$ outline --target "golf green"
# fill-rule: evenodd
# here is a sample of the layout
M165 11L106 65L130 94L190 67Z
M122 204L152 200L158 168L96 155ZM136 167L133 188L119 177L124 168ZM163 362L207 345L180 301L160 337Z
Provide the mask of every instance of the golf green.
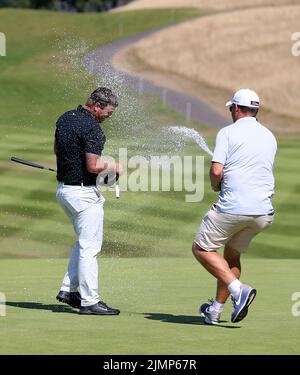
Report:
M215 280L199 266L191 255L188 259L174 258L133 258L129 259L115 258L100 258L100 280L102 298L110 305L121 309L120 316L81 316L73 309L54 300L68 261L64 260L0 260L0 291L6 295L6 316L0 317L0 330L1 354L199 354L300 354L299 342L300 334L298 329L300 316L292 316L292 294L299 290L299 260L244 259L242 280L256 287L259 293L249 309L248 316L241 322L234 324L230 323L231 304L229 300L223 314L221 323L218 327L204 325L203 320L198 314L199 305L214 296Z

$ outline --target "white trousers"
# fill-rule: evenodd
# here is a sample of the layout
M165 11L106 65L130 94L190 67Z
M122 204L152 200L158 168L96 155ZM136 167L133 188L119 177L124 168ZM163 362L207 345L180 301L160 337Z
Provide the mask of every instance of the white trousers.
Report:
M81 306L90 306L95 304L99 301L98 288L98 268L97 255L100 253L103 239L103 222L104 214L103 207L105 200L95 186L70 186L59 183L56 195L57 199L61 206L72 222L77 239L73 247L68 266L68 270L63 280L62 285L60 290L71 292L75 292L79 287L82 299Z

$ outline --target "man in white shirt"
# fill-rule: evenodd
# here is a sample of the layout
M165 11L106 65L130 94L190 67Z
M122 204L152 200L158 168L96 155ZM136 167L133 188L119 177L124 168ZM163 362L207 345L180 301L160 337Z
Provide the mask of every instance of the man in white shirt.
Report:
M226 103L230 111L234 123L220 130L218 134L210 171L211 186L214 191L220 191L218 202L212 206L204 218L195 237L192 250L195 257L211 274L217 278L217 291L215 300L200 306L200 315L204 317L207 324L218 324L225 302L231 293L233 307L231 322L238 322L245 318L248 312L248 307L255 298L256 290L250 286L243 284L239 281L241 272L240 257L241 253L245 252L252 238L272 224L274 216L272 197L274 193L274 185L273 166L277 148L277 143L274 135L257 121L256 117L260 104L259 96L253 91L248 89L241 89L235 93L233 99ZM216 251L224 245L224 257Z

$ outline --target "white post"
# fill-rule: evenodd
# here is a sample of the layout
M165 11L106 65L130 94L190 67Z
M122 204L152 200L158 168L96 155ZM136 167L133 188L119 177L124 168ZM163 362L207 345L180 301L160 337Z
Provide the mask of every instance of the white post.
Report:
M0 316L6 316L6 297L4 293L0 292Z
M190 123L191 119L191 104L189 101L186 105L186 122L187 124Z
M163 87L162 96L163 107L166 107L166 102L167 90L168 89L164 88Z
M144 90L144 81L142 77L140 77L139 80L139 94L143 94Z
M6 38L4 33L0 32L0 56L6 56Z

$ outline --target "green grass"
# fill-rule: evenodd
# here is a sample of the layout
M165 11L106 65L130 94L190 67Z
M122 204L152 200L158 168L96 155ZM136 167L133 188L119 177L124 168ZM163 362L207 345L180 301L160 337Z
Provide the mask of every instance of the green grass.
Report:
M1 31L5 32L7 39L7 56L0 59L0 106L1 114L0 123L2 134L0 153L1 163L0 198L1 210L0 215L1 257L46 257L67 256L73 239L72 229L67 220L55 201L56 182L53 174L39 171L13 164L9 160L12 155L54 166L55 162L52 145L56 119L63 112L83 102L95 85L93 78L79 69L78 65L72 66L69 62L65 50L87 44L89 49L122 38L178 21L197 16L200 12L192 10L162 11L150 11L140 12L138 18L134 13L114 14L68 14L52 12L16 10L0 10L1 22ZM103 251L141 254L141 249L150 254L149 238L154 245L153 229L145 227L140 235L140 241L132 235L132 230L139 219L128 204L134 196L137 211L142 208L144 197L140 196L136 202L137 194L126 194L117 207L112 194L108 193L106 229L107 235ZM116 131L124 121L123 112L128 111L126 99L123 95L116 119L104 126L109 139L106 147L107 153L111 153L115 145L124 146L118 139L127 135ZM163 117L167 121L174 121L179 117L171 114L167 109L159 108L159 114L154 118L158 124ZM131 213L128 222L130 231L123 227L125 213L121 209ZM149 206L156 198L150 195ZM131 115L126 121L134 120ZM26 16L26 23L20 22ZM76 62L81 59L76 55ZM147 238L145 231L150 233ZM145 242L144 248L141 242Z
M52 258L68 256L74 237L71 226L55 199L56 182L54 174L17 165L9 161L12 155L55 167L55 160L52 150L55 121L60 114L82 102L95 85L95 81L88 74L69 64L65 50L86 43L90 49L115 40L177 21L201 15L197 10L153 10L147 11L112 14L68 14L43 11L11 10L0 10L1 30L7 36L7 56L0 59L0 124L1 128L0 161L0 241L1 245L0 258ZM184 193L176 192L165 193L135 192L124 192L118 202L110 191L105 193L106 201L104 254L124 257L155 256L190 256L191 242L203 215L217 198L216 194L210 191L207 175L210 160L206 156L205 187L204 201L197 203L185 203ZM298 205L300 167L298 161L300 154L299 139L280 139L275 171L277 184L274 202L277 213L275 223L271 229L257 237L252 244L249 256L275 258L299 258L300 237L298 227ZM126 90L120 96L121 104L113 119L103 125L107 136L106 154L114 154L117 148L127 146L130 154L164 153L168 145L161 142L161 126L172 124L185 124L185 120L156 99L148 96L141 97ZM191 124L207 135L210 146L213 147L216 130L205 129L198 124ZM188 155L203 155L202 151L190 143L183 152Z
M244 262L243 279L256 287L258 291L257 297L249 309L249 314L242 322L234 324L230 323L231 305L228 300L220 327L205 326L197 313L199 305L215 294L215 281L190 257L189 259L175 258L104 258L100 258L102 296L110 305L121 308L121 313L118 317L81 316L66 305L60 304L55 300L61 278L65 270L67 260L0 260L1 269L0 278L1 291L7 296L6 316L0 317L0 354L179 354L300 354L299 342L300 334L298 329L300 317L294 317L291 312L293 302L290 296L299 289L298 279L300 260L270 260L248 259Z
M0 291L5 294L7 315L0 318L0 354L299 354L298 318L291 315L291 296L296 290L300 264L298 259L252 259L257 258L299 258L299 197L300 154L299 139L280 139L275 171L277 184L275 197L276 219L272 228L255 239L243 261L243 280L258 288L258 295L247 318L236 326L229 322L230 306L226 306L221 327L207 327L197 313L199 304L214 295L215 281L196 263L191 254L191 242L203 215L217 198L210 189L207 176L205 180L205 197L202 203L185 203L184 193L123 192L118 202L110 191L106 193L105 236L100 278L101 296L110 304L123 310L119 317L82 317L70 308L57 303L55 299L68 259L56 259L68 256L75 237L70 224L55 200L56 181L53 174L13 164L8 159L13 155L55 167L52 145L56 118L63 112L83 102L95 85L93 78L68 62L66 50L86 44L89 49L144 31L200 15L196 10L153 10L136 13L102 14L69 14L41 11L7 10L0 9L1 29L7 36L7 57L0 59L0 124L1 128L0 161ZM114 118L103 125L108 139L106 153L114 155L117 148L127 146L130 155L139 154L164 153L168 145L164 145L160 130L163 125L185 124L185 120L158 100L148 96L141 97L125 89L120 98L121 104ZM206 129L197 124L190 124L205 134L212 149L216 130ZM202 150L189 143L183 152L187 155L203 155ZM209 166L209 160L206 156L206 173ZM223 343L237 343L232 346Z

